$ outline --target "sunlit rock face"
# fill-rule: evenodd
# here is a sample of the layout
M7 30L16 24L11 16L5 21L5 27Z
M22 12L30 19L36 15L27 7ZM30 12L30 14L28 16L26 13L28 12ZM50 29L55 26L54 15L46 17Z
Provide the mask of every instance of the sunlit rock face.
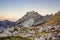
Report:
M43 15L38 14L38 12L32 11L28 12L27 11L26 15L25 15L20 19L17 21L16 22L17 25L22 26L36 26L42 24L47 21L47 19L52 15L41 16Z

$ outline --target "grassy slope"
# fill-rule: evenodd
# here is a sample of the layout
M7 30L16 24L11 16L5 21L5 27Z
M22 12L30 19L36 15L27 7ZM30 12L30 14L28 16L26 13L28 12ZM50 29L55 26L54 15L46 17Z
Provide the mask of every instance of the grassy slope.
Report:
M59 24L60 24L60 11L58 12L47 21L44 25L44 26L48 26L56 24L56 25Z

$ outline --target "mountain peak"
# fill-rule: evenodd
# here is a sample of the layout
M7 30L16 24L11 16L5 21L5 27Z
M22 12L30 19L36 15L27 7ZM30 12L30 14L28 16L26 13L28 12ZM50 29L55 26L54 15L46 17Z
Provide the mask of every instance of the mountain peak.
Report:
M28 13L27 11L26 16L38 16L36 15L41 16L38 12L32 11L29 12Z
M20 19L15 23L20 26L25 26L26 23L26 25L30 25L30 24L34 26L37 25L44 23L46 20L47 22L47 20L50 16L49 15L44 17L45 16L40 15L39 13L34 11L29 11L31 12L28 12ZM34 20L32 22L29 20ZM34 22L33 24L31 23Z
M33 14L38 13L34 11L30 11L26 13L29 14Z

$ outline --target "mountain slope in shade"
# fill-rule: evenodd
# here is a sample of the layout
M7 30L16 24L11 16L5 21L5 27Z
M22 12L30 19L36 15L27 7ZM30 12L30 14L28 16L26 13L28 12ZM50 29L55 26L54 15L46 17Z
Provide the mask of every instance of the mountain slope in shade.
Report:
M35 26L41 24L42 24L48 20L48 18L52 16L53 15L49 15L43 16L39 14L37 13L39 12L32 11L28 12L27 11L26 15L25 15L15 23L20 26L26 26L24 25L29 26Z
M0 21L0 29L3 30L7 28L9 28L15 25L15 22L7 21L9 20L3 20L5 21Z
M57 25L60 25L60 11L58 11L55 15L50 18L44 25L45 26Z

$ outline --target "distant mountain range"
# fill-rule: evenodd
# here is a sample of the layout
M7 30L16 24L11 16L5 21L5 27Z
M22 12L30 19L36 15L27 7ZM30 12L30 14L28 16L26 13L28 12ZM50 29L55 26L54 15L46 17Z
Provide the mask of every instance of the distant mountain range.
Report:
M0 28L1 30L9 28L15 25L15 22L7 21L9 20L3 20L5 21L0 21Z
M55 14L56 15L50 14L52 15L47 15L43 16L39 14L40 13L33 11L29 11L31 12L28 12L21 18L15 22L7 21L9 20L0 21L0 29L8 28L17 26L22 27L28 26L26 27L30 26L28 27L33 26L37 26L42 25L47 26L48 25L49 26L55 24L60 24L60 11Z

